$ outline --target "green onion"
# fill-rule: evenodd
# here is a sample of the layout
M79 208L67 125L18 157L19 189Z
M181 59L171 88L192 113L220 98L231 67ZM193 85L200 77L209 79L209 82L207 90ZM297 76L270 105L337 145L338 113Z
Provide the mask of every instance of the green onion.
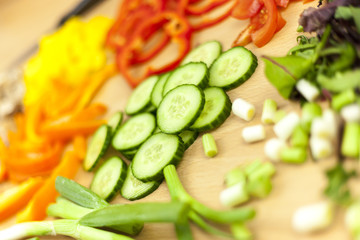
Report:
M63 235L75 238L75 239L84 240L113 239L111 240L129 240L134 239L129 237L102 230L84 226L80 225L77 220L56 220L54 221L28 222L17 224L11 227L4 230L0 231L0 239L5 240L14 240L32 236L59 235Z
M308 132L310 131L312 122L314 118L318 117L322 115L322 111L321 106L316 103L312 102L308 102L304 104L302 108L301 125L304 130Z
M270 124L274 123L274 117L277 110L277 104L274 100L270 99L267 99L264 101L262 114L261 118L261 121L266 124Z
M193 238L192 233L189 222L187 219L185 222L179 223L175 223L175 227L177 238L179 240L192 240Z
M240 182L245 182L246 180L246 176L242 169L243 168L237 167L228 172L225 176L225 182L227 187L230 187Z
M305 148L297 147L287 147L281 150L280 157L281 161L288 163L294 163L298 164L303 163L305 162L307 157L306 150Z
M260 178L252 179L247 183L246 188L247 191L251 196L260 198L264 198L269 195L272 189L272 185L271 181L269 177L262 177Z
M108 206L108 203L93 192L87 188L79 184L72 180L59 176L58 175L55 182L55 186L56 190L60 193L60 195L68 199L81 206L88 208L96 209Z
M347 105L342 108L340 113L342 117L345 121L346 122L359 122L360 120L360 104L356 103L352 103L354 104Z
M37 237L33 237L33 238L26 239L29 240L39 240L41 239Z
M251 180L265 177L268 178L272 177L275 173L275 169L274 165L269 162L261 162L260 160L256 160L245 168L245 171L247 175L249 180Z
M56 185L57 189L59 189L61 194L65 193L66 195L71 197L71 199L90 206L100 206L104 200L102 199L90 190L73 181L63 177L58 177L56 181ZM79 219L91 212L96 210L83 207L62 197L59 197L56 203L49 206L47 212L50 216L59 217L69 219ZM142 230L144 225L141 221L136 223L125 224L112 226L109 228L131 235L135 235L139 234ZM90 197L98 203L95 204L90 204L85 201L87 196L92 196ZM104 207L98 207L96 209L100 209ZM77 195L76 197L72 197L73 195ZM110 205L107 202L106 206Z
M204 151L206 156L210 157L214 157L218 152L216 144L213 136L209 133L203 135L202 139Z
M344 156L348 157L352 157L355 158L359 156L360 140L360 124L358 123L351 123L349 122L345 124L343 136L341 146L341 152Z
M86 215L80 219L80 223L87 226L94 227L102 227L135 223L142 222L167 222L176 223L178 222L183 223L187 215L189 208L187 204L182 202L176 201L164 203L152 202L140 203L117 205L112 205L92 212Z
M297 209L293 216L292 223L293 227L297 232L306 233L314 232L320 230L324 229L330 225L333 219L333 206L328 202L321 202L315 204L304 206Z
M273 129L277 137L282 140L285 141L290 137L295 127L299 124L300 120L300 119L297 113L296 112L292 112L288 114L278 122L274 125Z
M68 219L75 219L73 220L79 219L85 215L93 211L93 209L82 207L68 200L61 197L58 197L55 204L51 204L47 209L47 215L50 216L63 218Z
M285 110L279 110L275 112L274 117L274 123L277 123L285 117L287 113L286 112Z
M291 138L291 145L294 147L307 147L308 143L308 137L309 139L308 133L300 126L302 125L298 125L294 130L292 135Z
M245 225L244 223L235 223L231 225L231 231L233 234L235 238L235 239L240 240L249 240L253 239L252 233L249 230Z
M308 81L304 79L299 79L296 84L296 88L307 101L312 102L316 100L316 98L320 95L320 91L319 90L315 85Z
M169 165L164 168L164 174L169 191L172 199L177 199L181 201L189 204L192 210L201 216L210 220L217 223L221 223L225 224L230 223L245 221L251 219L255 216L255 211L251 208L240 208L229 210L222 211L209 208L204 205L193 198L187 193L183 187L177 174L176 169L174 165Z
M321 159L329 157L332 153L332 148L333 148L330 140L325 138L315 137L317 136L312 136L310 139L310 148L312 155L315 159Z
M349 90L344 91L339 94L334 96L332 99L331 105L334 110L338 111L343 107L346 105L353 103L356 99L356 94L355 94L353 89L349 89Z
M260 141L266 138L266 134L264 126L260 124L256 125L243 128L242 133L242 138L243 138L245 142L250 143Z
M264 151L266 156L267 157L271 160L276 162L280 160L280 154L282 150L282 149L286 147L286 143L284 141L277 138L272 138L267 141L264 147Z
M360 239L360 220L359 222L360 216L360 201L358 201L351 204L346 211L345 219L345 223L347 228L351 233L354 237L355 240Z
M246 182L240 182L236 184L223 190L220 194L220 202L225 206L229 207L233 207L249 200L249 197L246 186L247 186Z

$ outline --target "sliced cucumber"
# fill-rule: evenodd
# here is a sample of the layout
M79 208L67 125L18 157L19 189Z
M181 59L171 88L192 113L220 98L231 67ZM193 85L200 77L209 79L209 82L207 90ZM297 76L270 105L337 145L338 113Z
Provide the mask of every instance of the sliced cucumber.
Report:
M109 201L114 197L118 190L120 190L123 184L126 177L127 166L123 160L116 156L110 158L103 163L96 172L90 186L91 190L107 201Z
M151 93L154 86L158 80L158 76L152 76L148 78L135 88L130 97L125 108L125 112L129 115L133 115L142 112L151 106Z
M115 134L112 141L112 145L116 150L121 151L127 151L132 150L137 148L148 138L149 138L154 131L156 126L155 117L150 113L141 113L134 116L127 120L119 129Z
M198 132L189 130L183 130L179 135L184 143L184 148L186 149L194 143L194 142L197 138L199 134Z
M121 195L125 198L132 201L140 199L145 197L150 194L158 188L161 182L162 181L155 181L143 182L133 176L131 168L131 163L128 170L126 178L123 185L121 189Z
M138 179L145 182L161 180L163 176L163 168L168 165L172 164L176 165L181 159L183 155L184 151L184 146L182 140L176 135L167 134L163 133L157 133L149 138L145 143L141 145L134 158L131 167L133 175Z
M160 76L160 77L153 89L152 93L151 94L151 100L153 106L158 107L163 97L162 92L163 94L163 89L166 82L171 73L170 72Z
M217 41L209 41L200 45L191 51L183 60L181 64L182 65L186 64L190 62L203 62L208 66L206 67L210 67L214 60L218 58L220 55L222 51L222 45Z
M191 62L176 69L173 72L168 78L164 86L163 92L163 96L171 90L177 87L178 86L185 84L193 84L199 86L200 88L204 88L208 83L208 69L205 63L200 62L196 63Z
M90 171L93 170L103 155L104 155L108 148L111 140L111 129L110 127L106 125L102 125L97 129L92 138L87 150L85 158L83 164L83 166L86 171Z
M205 100L203 91L198 87L194 85L189 84L185 84L177 87L164 96L164 98L160 104L157 113L157 122L158 126L162 132L167 133L178 133L185 129L193 124L200 114L204 106Z
M114 113L108 121L108 126L110 126L112 135L118 130L122 122L123 118L123 113L121 111L117 111L119 112Z
M211 87L204 90L205 100L205 104L203 109L200 115L194 123L190 128L191 129L197 131L208 131L213 129L219 126L227 119L231 112L231 105L232 107L231 101L226 93L223 89L216 87Z
M209 72L210 73L209 80L209 86L221 87L226 90L232 89L240 85L250 78L254 72L258 64L256 56L250 51L243 47L234 47L223 53L217 58L211 66Z
M121 152L127 159L131 161L134 157L136 153L138 150L139 149L133 149L131 150L123 151Z

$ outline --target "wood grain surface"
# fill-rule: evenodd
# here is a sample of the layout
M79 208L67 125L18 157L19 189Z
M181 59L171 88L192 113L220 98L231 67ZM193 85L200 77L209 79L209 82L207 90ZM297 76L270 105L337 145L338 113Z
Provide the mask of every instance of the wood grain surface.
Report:
M261 55L280 56L286 54L287 50L296 44L296 31L298 18L303 9L310 6L315 6L316 2L304 5L300 2L294 2L282 13L288 24L274 37L271 42L264 47L259 49L251 44L247 46L259 59L259 65L253 77L241 86L228 92L232 101L236 98L240 97L254 104L256 108L255 118L250 122L245 122L232 114L221 127L212 132L218 146L219 154L213 158L209 158L204 155L200 136L196 141L186 152L182 161L178 167L180 178L186 190L195 198L209 206L218 209L223 209L219 201L219 194L224 188L224 175L231 169L239 165L258 159L266 160L263 151L265 141L252 144L245 144L241 137L241 132L244 127L259 124L263 103L266 98L271 98L277 101L280 108L289 111L299 111L299 106L282 99L275 89L269 84L264 75L264 66ZM258 215L249 225L257 240L345 240L350 238L345 228L343 218L343 210L339 210L336 214L336 219L329 229L312 235L302 235L294 232L291 227L291 218L294 211L300 206L317 202L324 199L322 192L326 183L324 171L335 163L333 158L316 163L310 161L300 166L281 164L276 164L277 173L273 179L273 190L268 198L261 200L254 200L248 205L255 206ZM30 46L35 43L42 33L53 27L59 16L74 5L78 1L72 0L65 1L27 0L0 0L0 37L1 41L0 50L0 69L5 69L8 63ZM193 39L194 46L208 40L219 40L223 45L224 50L229 49L232 42L240 31L246 26L248 22L229 19L221 24L196 34ZM107 82L94 101L106 103L109 107L109 115L117 110L123 110L131 90L122 77L118 75ZM148 224L136 239L147 240L158 239L156 240L176 239L174 228L169 224ZM119 0L106 0L86 17L100 14L114 17ZM166 184L162 183L154 193L139 201L166 201L170 200ZM86 186L90 184L92 174L80 170L76 178L78 182ZM194 238L198 240L213 239L220 239L203 232L194 226ZM170 57L175 57L176 50L170 47L156 61L161 62ZM266 126L267 139L274 136L271 126ZM1 224L0 230L14 223L14 218ZM359 195L359 180L352 182L353 188ZM129 202L118 196L113 203L124 203ZM44 237L41 239L69 239L62 237ZM6 187L0 187L0 191Z

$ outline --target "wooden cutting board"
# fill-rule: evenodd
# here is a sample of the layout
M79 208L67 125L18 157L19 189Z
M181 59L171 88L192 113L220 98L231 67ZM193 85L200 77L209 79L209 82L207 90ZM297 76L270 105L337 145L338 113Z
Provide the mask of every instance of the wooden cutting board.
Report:
M259 124L263 103L266 98L271 98L277 101L279 107L289 112L299 110L299 105L283 100L277 92L268 82L264 75L264 64L260 57L264 55L281 56L286 54L287 50L296 44L296 31L298 18L303 9L310 6L316 6L316 2L304 5L300 2L294 2L282 13L288 24L278 33L270 43L260 49L251 44L247 46L259 59L259 65L252 78L241 86L228 92L232 101L236 98L240 97L254 104L256 108L255 118L250 122L245 122L232 114L221 127L212 132L218 146L219 154L213 158L209 158L204 155L200 136L196 141L186 152L182 161L178 167L180 178L186 190L195 198L209 206L218 209L224 209L219 202L219 194L224 188L224 175L231 169L239 165L258 159L266 160L263 151L265 141L252 144L245 144L241 137L241 132L244 127ZM333 158L316 163L309 161L301 166L276 163L277 174L273 179L273 190L267 199L253 201L248 205L255 206L258 215L249 225L257 240L344 240L350 238L344 226L343 211L337 212L335 221L328 230L311 235L301 235L294 232L291 227L291 220L293 212L302 205L314 203L323 199L322 191L326 184L324 172L326 168L331 167L334 163ZM109 107L109 115L117 110L123 110L128 98L131 93L131 89L119 74L107 82L94 101L106 103ZM196 34L193 39L194 46L208 40L219 40L223 45L224 50L229 49L232 42L240 31L246 26L248 22L229 19L221 24ZM52 26L51 21L45 22L40 19L39 15L45 18L50 15L45 9L56 15L60 15L61 11L53 6L56 2L50 4L43 0L33 0L33 5L44 3L47 7L33 9L32 15L37 16L32 26L36 35L31 37L35 42L35 37L45 30ZM159 240L176 239L173 226L169 224L148 224L136 239ZM107 0L90 13L87 17L100 14L114 17L119 0ZM167 186L164 182L154 193L139 201L169 201ZM18 8L25 10L26 0L18 0L13 2L9 0L1 0L0 5L0 10L3 3L16 14ZM78 182L86 186L90 184L92 174L80 170L76 178ZM205 239L220 239L203 232L194 226L194 238L198 240ZM156 60L160 63L170 57L175 57L176 49L170 48ZM13 57L17 55L6 50L15 45L7 37L7 42L0 47L1 52L5 51ZM19 31L15 33L20 37L30 33L16 22ZM75 1L61 2L62 10L73 5ZM266 126L267 139L274 136L271 126ZM14 223L14 218L0 225L0 230ZM118 196L113 203L124 203L129 202ZM18 46L23 50L29 44L24 41ZM62 237L45 237L41 239L69 239ZM5 66L6 62L3 58L0 63L0 69ZM360 183L358 179L352 182L353 186ZM0 28L0 35L7 32ZM352 187L359 193L359 188ZM10 16L9 10L5 15Z

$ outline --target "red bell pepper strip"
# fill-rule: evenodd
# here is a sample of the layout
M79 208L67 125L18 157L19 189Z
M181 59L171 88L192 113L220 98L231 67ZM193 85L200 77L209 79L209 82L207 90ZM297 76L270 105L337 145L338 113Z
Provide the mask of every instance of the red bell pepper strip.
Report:
M289 0L275 0L277 6L281 7L286 8L289 2Z
M223 13L217 17L210 19L206 19L199 23L195 24L191 24L192 30L195 31L203 30L204 29L215 25L221 22L227 18L231 15L232 9L234 7L231 7Z
M197 4L191 5L187 5L185 9L185 13L191 15L200 16L203 14L205 14L218 7L223 5L224 4L229 2L229 0L208 0L207 3L207 4L200 6Z

